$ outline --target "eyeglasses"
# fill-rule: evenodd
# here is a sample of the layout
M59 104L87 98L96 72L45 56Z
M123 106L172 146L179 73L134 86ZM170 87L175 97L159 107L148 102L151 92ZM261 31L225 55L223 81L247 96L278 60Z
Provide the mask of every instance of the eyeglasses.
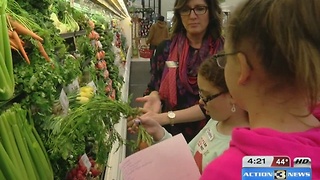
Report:
M220 68L224 69L226 64L226 56L230 55L234 55L238 53L239 52L235 52L231 53L221 53L213 55L214 61L215 59L217 63Z
M179 12L181 16L189 16L191 13L192 10L196 15L202 15L206 13L208 9L208 7L204 6L196 6L198 7L190 8L184 8L179 11Z
M201 95L200 91L199 93L199 96L202 101L203 101L205 105L210 101L216 98L226 92L220 92L220 93L205 97Z

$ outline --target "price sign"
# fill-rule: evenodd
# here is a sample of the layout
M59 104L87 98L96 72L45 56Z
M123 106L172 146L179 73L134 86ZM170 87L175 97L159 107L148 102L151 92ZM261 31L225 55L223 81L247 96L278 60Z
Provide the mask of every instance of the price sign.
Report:
M83 155L82 155L79 161L80 165L85 166L86 167L88 172L90 171L91 165L90 161L86 153Z
M80 87L78 78L76 78L73 82L66 87L65 90L67 94L77 92L79 91Z
M62 109L63 113L61 114L66 115L68 114L69 105L69 101L67 96L64 90L62 88L59 99Z
M94 82L92 81L87 84L87 85L93 88L94 89L94 93L96 93L97 89L97 88Z

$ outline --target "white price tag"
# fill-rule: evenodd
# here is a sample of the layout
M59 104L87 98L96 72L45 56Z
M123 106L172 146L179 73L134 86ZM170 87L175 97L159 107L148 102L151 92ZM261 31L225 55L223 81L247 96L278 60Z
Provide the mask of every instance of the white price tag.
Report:
M99 49L102 49L102 45L100 41L97 41L96 44Z
M91 167L91 163L86 153L85 154L81 156L80 161L79 163L87 168L87 172L89 172Z
M69 101L67 96L64 90L62 88L59 99L62 109L63 113L63 115L67 115L68 113L69 105Z
M94 82L92 81L87 84L87 85L93 88L94 89L94 93L96 93L97 89L97 88Z
M75 93L79 92L80 87L78 78L77 77L74 81L65 88L67 94L71 93Z

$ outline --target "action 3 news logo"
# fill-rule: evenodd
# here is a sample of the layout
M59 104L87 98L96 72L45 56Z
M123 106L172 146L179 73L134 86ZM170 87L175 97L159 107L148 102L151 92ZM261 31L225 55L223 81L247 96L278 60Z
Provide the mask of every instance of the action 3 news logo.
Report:
M274 170L274 179L276 180L280 179L278 180L286 180L287 178L287 171L285 170Z

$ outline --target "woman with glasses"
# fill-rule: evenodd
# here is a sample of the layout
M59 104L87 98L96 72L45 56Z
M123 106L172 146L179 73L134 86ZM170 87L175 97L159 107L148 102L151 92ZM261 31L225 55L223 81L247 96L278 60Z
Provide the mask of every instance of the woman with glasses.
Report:
M205 116L205 110L202 106L198 104L199 98L199 90L197 84L197 69L201 63L205 58L218 52L223 46L223 39L221 36L221 10L219 6L218 0L176 0L174 7L174 15L171 39L163 42L158 46L152 58L152 76L144 97L137 98L137 101L144 102L144 108L158 113L165 112L154 118L167 129L170 133L174 134L182 133L188 142L202 129L207 122L209 118ZM186 113L182 113L177 110L192 108Z
M209 58L199 66L197 81L199 87L200 103L203 105L206 112L211 118L206 125L188 144L201 173L207 164L220 155L229 147L232 129L236 127L248 127L248 117L246 112L238 107L229 93L225 82L223 69L219 68L215 59ZM139 117L140 122L155 141L162 141L171 137L171 136L157 121L153 120L155 112L149 112ZM136 127L128 129L134 131ZM186 109L181 111L188 113Z
M300 161L294 161L298 157L305 157L312 160L304 165L311 168L312 174L304 174L306 179L320 179L320 122L316 117L318 112L315 106L319 103L320 95L320 12L318 8L320 4L320 0L247 0L232 13L226 33L225 53L215 56L220 66L225 69L225 77L230 93L237 104L248 112L250 128L237 128L233 131L229 149L207 166L202 176L201 180L213 180L217 179L230 180L250 179L249 174L242 171L243 157L248 156L286 156L291 159L291 165L297 165L301 167ZM279 167L281 172L275 173L272 169L264 171L272 179L290 179L293 174L291 170L285 170ZM254 166L258 162L264 167L268 166L266 161L247 158L243 163ZM278 166L284 166L283 162L278 162Z

